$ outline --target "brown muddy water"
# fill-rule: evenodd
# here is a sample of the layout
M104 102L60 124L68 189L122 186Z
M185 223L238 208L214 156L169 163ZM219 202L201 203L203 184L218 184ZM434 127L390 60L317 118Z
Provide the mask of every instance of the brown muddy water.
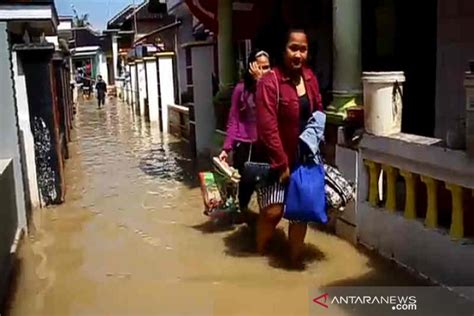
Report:
M355 248L337 237L309 228L305 253L306 265L305 270L293 271L285 268L287 222L282 222L272 244L269 257L259 257L254 252L254 230L244 225L226 229L209 224L202 212L202 201L195 177L195 162L186 154L185 145L169 137L164 137L134 114L127 105L112 99L103 110L97 110L95 104L86 102L79 105L75 122L74 139L71 145L71 159L67 161L67 202L60 206L37 211L33 214L29 235L20 249L19 260L6 313L11 316L140 315L308 315L313 293L318 287L332 285L418 285L423 283L392 264ZM350 315L349 311L333 310L331 315Z

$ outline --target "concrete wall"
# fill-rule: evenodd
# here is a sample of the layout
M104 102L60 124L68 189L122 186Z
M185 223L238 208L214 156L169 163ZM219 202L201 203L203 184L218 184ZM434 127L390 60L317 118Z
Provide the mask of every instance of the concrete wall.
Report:
M11 159L0 159L0 243L0 299L2 302L8 288L8 280L12 264L11 248L14 242L18 224L15 190L15 179L13 167L13 163Z
M131 85L130 92L130 99L132 106L136 112L138 97L137 98L138 91L138 86L137 73L136 68L137 70L136 64L134 64L130 66Z
M194 38L192 34L193 32L193 17L183 0L183 3L177 6L170 14L175 14L177 18L181 20L181 24L176 30L176 45L175 49L177 61L178 80L179 90L179 97L181 97L181 94L187 91L187 84L186 61L186 50L180 46L186 43L192 42ZM180 1L170 1L168 4L169 9Z
M99 66L98 73L97 75L101 75L102 76L104 81L108 84L110 84L106 57L104 53L98 53L97 57L98 57Z
M150 121L153 123L159 123L159 117L160 119L159 110L158 87L158 82L157 63L156 58L152 60L145 60L147 80L148 99L149 115Z
M337 213L337 219L335 225L336 234L346 240L354 244L357 242L356 230L357 222L356 218L357 210L357 203L353 201L347 205L343 211ZM335 162L337 167L347 180L357 185L358 169L358 151L342 145L337 145L336 148Z
M113 62L112 68L112 72L110 75L110 77L114 80L110 80L115 84L115 78L118 78L120 75L118 68L119 57L118 54L119 51L117 37L114 33L114 35L112 35L112 64Z
M161 55L160 53L158 57L159 69L160 90L161 100L162 120L163 132L167 134L169 126L168 117L168 105L176 103L174 93L175 89L174 84L174 77L173 60L174 56L170 55Z
M356 220L357 224L357 237L359 242L387 257L396 261L435 281L452 287L471 286L474 282L474 271L471 264L474 260L474 248L463 240L453 240L446 229L428 229L424 224L422 218L411 220L405 218L402 212L389 213L384 207L374 207L367 201L369 190L369 176L363 161L365 159L395 167L400 170L406 170L418 175L424 175L439 180L441 186L446 182L457 184L465 188L474 189L474 161L468 159L464 152L456 151L450 151L435 145L439 142L435 139L403 134L399 134L389 137L378 137L366 135L360 144L360 150L358 168L358 188ZM473 297L473 290L467 292L462 288L454 288L454 290ZM403 189L400 193L404 195Z
M214 109L212 101L213 94L212 87L213 57L214 45L199 45L191 47L193 64L194 104L194 112L196 131L195 129L196 143L196 149L198 154L206 155L212 149L212 140L216 124L215 120Z
M1 95L0 104L0 159L13 159L13 166L15 181L16 200L19 223L19 227L26 227L26 209L22 167L20 155L19 129L15 97L14 84L12 78L12 68L10 48L7 33L7 26L5 22L0 22L0 97Z
M125 80L125 100L128 105L130 105L132 104L131 95L131 84L132 86L131 79L131 67L128 63L125 67L127 74L128 74Z
M470 0L439 0L439 6L437 64L436 122L435 136L441 138L445 138L446 132L451 126L455 126L457 117L464 117L465 101L465 96L463 84L464 74L468 67L468 59L474 59L474 32L470 31L474 29L474 1Z
M18 114L19 124L21 132L22 157L22 161L24 165L25 175L25 181L28 185L28 194L32 207L40 207L40 201L37 176L34 139L30 123L30 118L28 98L26 87L26 82L21 63L15 51L12 56L14 75Z
M50 43L53 43L57 49L59 47L58 36L46 36L46 41Z
M140 110L140 113L142 116L145 115L145 103L147 98L146 75L145 65L143 61L141 61L137 62L138 85L138 90L139 102L138 102Z
M66 20L62 21L60 21L57 28L59 30L57 31L62 31L71 30L73 26L72 23L72 21Z

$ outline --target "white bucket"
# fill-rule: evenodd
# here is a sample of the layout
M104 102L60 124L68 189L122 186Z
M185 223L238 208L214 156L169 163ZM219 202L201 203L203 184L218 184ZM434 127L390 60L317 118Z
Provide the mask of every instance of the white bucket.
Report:
M366 132L374 135L385 136L401 132L402 112L402 99L403 89L402 85L405 81L405 77L403 72L364 72L362 78L364 89L364 120Z

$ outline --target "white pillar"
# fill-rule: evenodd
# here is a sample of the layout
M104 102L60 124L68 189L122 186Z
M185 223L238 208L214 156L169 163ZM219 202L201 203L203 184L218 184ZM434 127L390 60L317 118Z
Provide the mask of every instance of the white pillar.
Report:
M116 78L120 77L120 75L118 67L118 47L117 36L118 35L114 34L112 36L112 45L113 63L113 69L114 75L113 73L114 78Z
M333 60L333 89L334 99L333 106L329 109L343 116L340 117L345 119L345 111L347 108L355 105L355 99L360 96L362 92L361 87L362 66L361 49L361 0L333 0L333 43L334 47Z
M132 104L131 103L130 93L131 83L131 68L129 64L126 64L126 74L128 74L125 78L125 100L128 105Z
M137 78L136 63L134 62L130 64L131 88L130 90L131 98L130 97L131 104L135 111L136 111L137 105L137 95L138 89Z
M156 55L158 59L159 79L160 88L161 106L161 114L163 130L163 133L168 133L169 126L169 122L168 105L175 104L175 95L174 74L173 63L174 53L168 53L159 53ZM212 95L209 100L212 105Z
M73 60L70 56L69 58L69 62L70 72L70 82L75 81L75 75L74 77L75 72L74 63L73 65Z
M215 129L215 120L213 102L212 80L213 64L214 59L213 55L213 45L205 44L196 44L191 46L193 74L194 104L195 127L196 147L197 154L207 154L212 146L212 141Z
M17 110L19 125L22 137L20 138L22 149L22 158L25 169L30 200L32 207L40 207L40 198L37 177L34 137L32 131L30 123L29 105L27 92L25 75L21 69L21 63L18 57L17 52L13 52L12 59L17 103Z
M101 52L98 56L99 58L99 72L98 74L102 76L103 80L108 84L110 84L109 79L108 70L107 65L106 58L105 54ZM95 79L97 78L92 78Z
M159 123L160 116L159 115L158 85L157 61L155 57L146 57L144 59L146 67L147 89L148 93L148 97L149 117L151 122L155 123Z
M140 115L144 115L145 113L145 102L147 98L146 74L146 73L144 61L141 59L137 61L137 65L138 87L138 96L139 100L138 103L140 111Z

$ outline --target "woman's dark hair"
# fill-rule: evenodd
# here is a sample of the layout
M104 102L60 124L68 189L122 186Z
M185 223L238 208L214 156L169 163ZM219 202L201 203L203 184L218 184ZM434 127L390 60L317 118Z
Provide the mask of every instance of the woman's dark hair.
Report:
M243 76L244 88L246 91L254 93L256 90L256 81L250 72L250 64L256 61L258 57L264 56L268 58L269 60L269 54L262 50L253 50L249 55Z

